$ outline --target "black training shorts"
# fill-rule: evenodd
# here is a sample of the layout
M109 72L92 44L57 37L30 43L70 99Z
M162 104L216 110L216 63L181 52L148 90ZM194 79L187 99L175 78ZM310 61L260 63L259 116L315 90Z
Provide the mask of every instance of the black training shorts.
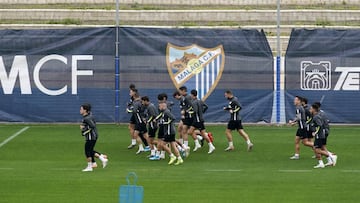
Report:
M296 131L296 136L299 137L301 138L299 139L304 139L308 138L307 132L306 129L304 129L298 128L297 133Z
M135 130L139 132L140 134L144 134L148 132L147 131L146 124L144 123L140 123L135 125Z
M201 130L199 131L205 130L204 121L196 122L194 121L191 126L195 128L196 129Z
M228 122L227 129L232 130L238 130L243 129L242 122L241 120L231 120Z
M325 138L317 138L319 139L315 139L314 144L314 148L322 148L325 142Z
M164 141L168 143L173 142L175 142L175 134L170 134L172 135L167 134L166 136L165 134L165 138Z

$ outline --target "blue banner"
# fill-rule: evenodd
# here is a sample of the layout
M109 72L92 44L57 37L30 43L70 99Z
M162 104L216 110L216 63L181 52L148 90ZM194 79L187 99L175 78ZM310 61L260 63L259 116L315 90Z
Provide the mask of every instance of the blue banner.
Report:
M319 29L311 30L301 29L297 29L292 31L285 59L286 79L286 94L285 98L287 119L291 119L294 117L293 96L298 95L309 98L310 102L322 101L322 109L327 112L331 122L344 123L360 123L360 108L358 104L360 97L359 91L360 87L360 30L341 30Z
M90 29L33 30L0 30L0 92L1 96L0 103L0 121L33 122L71 122L80 120L79 109L81 103L88 102L92 103L95 114L99 121L108 122L114 121L114 74L115 32L114 28L92 28Z
M153 102L157 103L157 94L164 92L169 95L169 99L173 101L172 94L177 88L183 85L187 86L188 90L197 89L200 97L210 106L205 115L205 121L210 122L223 122L228 120L229 115L222 108L228 103L224 96L225 89L231 89L243 105L242 115L245 122L270 122L271 118L273 102L273 56L264 33L256 30L204 29L169 29L147 28L129 28L120 28L120 96L121 103L120 108L124 111L120 115L120 121L128 121L130 116L125 113L126 103L129 98L128 87L130 83L134 83L142 96L146 95L150 97ZM174 101L176 105L172 110L179 119L178 101Z

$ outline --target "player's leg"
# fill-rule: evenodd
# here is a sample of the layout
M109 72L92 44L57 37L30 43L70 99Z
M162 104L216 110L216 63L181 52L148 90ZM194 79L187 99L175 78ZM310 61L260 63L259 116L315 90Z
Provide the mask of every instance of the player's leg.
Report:
M234 150L233 140L231 132L232 131L229 127L229 124L227 128L225 131L226 136L228 141L228 146L225 150L225 151L229 151Z
M327 144L328 134L325 134L325 139L323 141L323 145L322 150L326 151L327 152L332 155L334 155L334 153L330 152L327 147ZM332 157L327 157L327 164L326 162L325 166L333 166L333 162L331 158Z
M100 160L102 163L103 168L104 168L106 167L108 163L108 159L107 155L101 153L96 151L94 151L94 156L99 159L100 159ZM94 167L94 165L93 163L93 168L95 168L98 166L96 165L96 167ZM94 163L96 164L96 162Z
M174 164L177 165L182 164L183 162L183 160L180 154L180 152L177 147L177 143L174 141L170 143L171 146L173 150L175 155L177 158L177 162ZM174 136L175 138L175 135Z
M149 144L151 149L150 158L155 156L156 151L155 142L155 138L157 129L154 125L153 123L150 123L148 131L149 139L148 137Z
M182 139L184 140L184 144L187 148L189 146L188 135L189 126L184 123L184 121L182 121L182 133L181 131Z
M164 140L166 144L165 143L163 147L164 149L167 153L168 153L170 157L170 161L167 163L170 165L174 163L175 163L176 159L176 157L172 152L171 147L172 149L171 142L172 142L176 141L175 140L175 135L173 135L165 134L165 138ZM170 144L170 146L167 146L167 144ZM173 149L176 150L178 153L177 149Z
M128 147L128 149L131 149L135 147L136 145L136 138L134 134L135 128L135 118L133 115L130 120L129 126L128 127L131 139L131 143Z
M93 162L92 161L94 157L94 150L95 142L92 140L87 140L85 143L85 154L87 162L87 167L81 171L86 172L88 172L93 171L92 164Z
M245 132L243 127L242 122L243 121L239 120L237 121L233 121L235 122L235 126L238 131L239 135L243 137L243 138L246 142L248 147L247 148L248 151L251 151L253 147L253 144L250 139L249 135Z
M289 158L292 160L298 160L300 157L300 143L301 139L303 136L300 129L297 129L294 143L295 150L295 154L291 157Z
M215 147L212 142L208 135L208 133L207 133L204 125L202 124L200 124L199 128L201 129L200 132L202 137L207 141L209 148L208 154L210 154L214 152L215 151Z
M183 123L181 119L178 125L177 131L179 136L179 142L182 144L180 145L184 144L184 141L182 132L183 124Z
M197 140L197 135L195 131L197 129L193 126L191 126L188 132L190 136L192 136L194 140L195 144L194 150L193 150L194 152L201 148L201 146L198 139Z
M314 145L315 153L317 154L317 158L319 162L318 165L314 166L314 168L324 168L325 166L325 165L322 160L321 155L325 156L330 158L333 164L331 165L335 166L337 161L337 156L327 152L328 151L323 150L324 139L315 139Z
M143 152L144 150L144 149L141 138L140 137L140 133L139 128L138 130L136 126L134 133L134 137L135 135L137 139L136 138L139 147L137 152L135 153L138 154L139 154Z

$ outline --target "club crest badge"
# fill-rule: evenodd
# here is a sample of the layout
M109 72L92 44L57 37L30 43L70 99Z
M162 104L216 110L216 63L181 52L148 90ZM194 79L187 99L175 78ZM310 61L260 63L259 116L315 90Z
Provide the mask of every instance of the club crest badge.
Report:
M184 85L189 89L187 90L196 89L198 92L198 97L203 100L206 100L209 95L210 95L217 85L222 75L224 68L225 61L225 57L224 50L222 45L212 48L204 48L199 46L195 44L189 46L183 47L178 46L168 43L167 47L166 58L167 66L169 74L176 88L178 88Z
M315 63L311 61L302 61L301 64L301 89L304 90L330 90L331 88L331 63L328 61L322 61L318 63Z

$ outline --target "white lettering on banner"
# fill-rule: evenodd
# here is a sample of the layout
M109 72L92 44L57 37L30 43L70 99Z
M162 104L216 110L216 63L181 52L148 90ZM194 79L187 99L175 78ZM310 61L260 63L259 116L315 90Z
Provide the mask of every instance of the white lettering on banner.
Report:
M93 60L93 56L91 55L73 55L72 58L72 94L77 94L77 77L78 75L87 76L91 76L93 75L93 71L91 70L79 70L77 69L78 61L83 60Z
M67 92L67 86L66 84L63 88L56 90L51 90L43 86L43 85L40 80L40 70L43 65L47 62L51 60L57 60L62 62L65 64L67 64L67 58L63 56L52 54L54 55L49 55L44 57L38 61L34 68L34 74L33 72L34 82L36 86L37 86L39 90L45 94L53 96L59 95L63 94Z
M3 89L4 94L12 94L14 89L17 78L19 79L21 94L32 94L30 79L29 74L29 69L26 56L24 55L15 55L9 74L8 75L4 63L2 55L0 58L0 82ZM54 54L45 56L38 61L34 67L33 76L35 85L39 90L45 94L53 96L61 95L66 93L69 85L65 85L61 88L56 90L52 90L47 88L42 84L40 76L40 71L44 64L49 61L54 60L60 61L67 65L68 59L61 55ZM78 76L93 76L93 70L78 70L78 62L86 60L93 60L93 55L72 55L71 73L72 89L72 94L77 95L78 79L77 81Z
M20 90L21 88L21 94L32 94L29 75L28 65L26 57L27 56L21 55L17 56L15 56L11 67L9 75L7 75L7 74L3 60L2 56L0 56L0 80L3 90L4 94L12 94L16 81L16 80L19 76Z
M336 67L335 72L341 72L341 74L334 89L335 90L348 90L352 91L356 90L360 90L360 67Z

